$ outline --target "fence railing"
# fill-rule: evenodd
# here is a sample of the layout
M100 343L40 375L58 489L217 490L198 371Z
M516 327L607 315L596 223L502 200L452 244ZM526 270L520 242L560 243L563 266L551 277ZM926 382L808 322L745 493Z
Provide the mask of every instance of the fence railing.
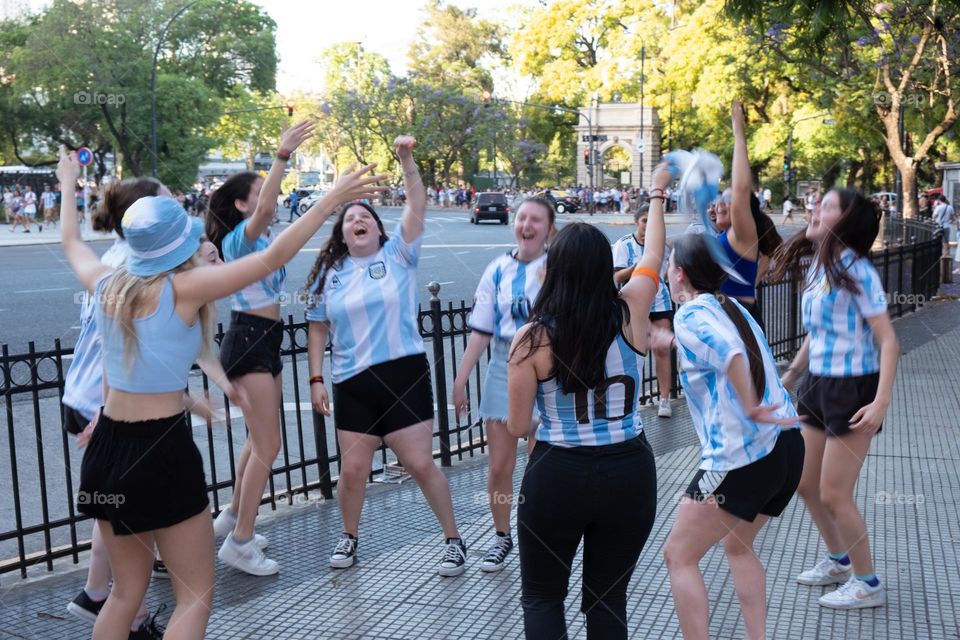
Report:
M5 344L0 351L0 370L6 421L5 435L0 436L0 485L9 481L11 489L0 494L0 574L17 571L26 578L28 566L41 565L52 571L54 560L68 557L78 563L80 552L88 549L89 520L75 511L74 497L79 475L80 454L64 431L60 400L72 350L55 341L52 349L38 350L31 341L26 353L11 354ZM312 410L306 365L307 323L296 323L289 316L281 353L284 361L281 424L281 452L271 473L262 504L292 503L320 496L331 499L339 473L340 457L334 430L325 418ZM467 319L471 309L465 303L441 302L439 284L431 283L429 304L419 312L419 331L425 340L431 365L437 406L434 437L434 455L444 467L486 451L486 437L477 412L487 359L482 358L472 373L468 389L471 409L465 417L458 416L450 405L450 390L469 335ZM872 256L888 293L890 314L896 317L913 310L935 295L939 285L940 238L884 249ZM245 435L241 415L228 407L227 425L211 425L192 420L193 433L204 458L211 503L218 512L234 485L236 457ZM800 315L800 275L786 281L762 284L757 293L770 344L777 359L790 359L800 347L804 336ZM645 402L659 396L652 359L648 355L640 394ZM208 380L198 372L191 379L192 390L208 390ZM388 462L386 449L381 447L373 474L379 473ZM680 392L674 367L671 393Z

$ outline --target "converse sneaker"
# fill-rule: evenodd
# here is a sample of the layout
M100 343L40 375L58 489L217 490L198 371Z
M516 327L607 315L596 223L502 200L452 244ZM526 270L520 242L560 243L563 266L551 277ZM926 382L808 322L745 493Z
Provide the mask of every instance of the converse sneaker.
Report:
M154 578L165 579L169 579L169 572L165 564L162 560L155 559L153 563L152 576Z
M513 544L512 539L509 535L505 536L497 535L495 541L488 550L483 560L480 569L485 572L494 572L499 571L504 568L506 557L513 548Z
M885 589L881 583L874 587L869 586L866 582L855 577L851 577L848 581L835 591L823 595L819 600L820 606L836 609L853 609L883 606L885 602Z
M342 569L351 567L356 561L358 540L349 534L343 533L335 548L333 553L330 558L330 564L331 568Z
M845 566L826 555L811 569L803 572L796 579L798 583L810 586L823 586L833 584L842 584L850 578L852 569L852 565L849 564Z
M164 627L156 622L157 616L166 609L167 604L161 604L153 615L145 620L136 631L131 631L127 640L162 640L165 631Z
M467 549L461 538L448 538L446 544L446 549L438 569L439 575L447 577L459 576L464 573L465 569L466 553Z
M83 588L80 593L67 605L67 611L76 617L89 623L94 624L100 611L106 602L106 598L96 601L90 598Z
M219 537L224 537L233 531L238 517L232 513L229 508L224 508L214 521L213 526L215 535ZM264 536L255 533L253 539L255 544L259 549L264 550L268 547L268 541Z
M667 418L672 417L672 412L671 403L668 398L661 398L659 402L658 409L658 417Z
M258 547L253 539L243 544L235 543L232 532L227 536L218 553L218 558L226 564L249 574L257 576L264 576L276 574L279 570L279 564L273 560L266 558L262 550Z

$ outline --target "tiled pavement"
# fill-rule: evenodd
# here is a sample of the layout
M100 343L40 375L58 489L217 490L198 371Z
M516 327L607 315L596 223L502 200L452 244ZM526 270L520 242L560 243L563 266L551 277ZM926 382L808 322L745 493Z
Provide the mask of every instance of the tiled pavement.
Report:
M792 577L816 561L821 549L808 516L796 500L758 536L757 553L767 568L768 638L959 638L960 576L958 517L960 434L960 302L938 302L895 323L903 351L893 403L884 430L872 448L856 491L869 523L878 572L887 584L889 601L885 608L855 612L837 612L820 608L816 601L825 589L797 586ZM269 518L258 529L271 540L271 556L282 564L279 577L255 578L218 566L215 603L208 638L521 638L518 561L515 554L503 572L488 576L477 569L492 530L484 500L485 466L481 460L458 465L448 471L462 533L471 546L468 572L460 578L439 578L434 571L441 551L439 530L415 484L373 488L365 506L359 567L334 573L325 564L340 527L336 504L320 502L294 507L285 514ZM631 638L679 638L661 550L674 516L676 497L689 480L697 458L686 408L677 402L674 418L668 421L644 413L648 433L656 451L659 485L657 522L632 580L627 603ZM65 615L64 606L83 584L82 569L24 585L7 575L0 596L0 638L85 638L91 629ZM744 631L732 583L722 552L714 550L702 562L711 597L711 638L740 638ZM586 637L579 605L579 559L566 608L572 637ZM149 603L174 602L168 583L154 581Z

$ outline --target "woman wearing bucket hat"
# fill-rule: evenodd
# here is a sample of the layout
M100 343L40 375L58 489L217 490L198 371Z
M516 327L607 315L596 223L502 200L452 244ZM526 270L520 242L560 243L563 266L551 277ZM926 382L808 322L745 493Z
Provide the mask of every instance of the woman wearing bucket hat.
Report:
M214 521L215 534L225 538L217 556L226 564L252 575L272 575L279 571L279 564L261 553L250 553L250 545L266 548L266 539L254 531L255 519L273 462L279 453L281 434L282 365L280 351L283 338L283 324L280 313L286 270L281 266L279 270L233 294L231 298L231 321L221 343L220 359L229 379L245 390L251 401L249 409L243 413L248 435L239 459L232 501ZM283 132L277 156L265 181L256 172L242 172L231 177L212 194L205 222L207 236L217 247L224 261L228 263L269 247L273 239L270 228L287 162L298 146L312 135L312 123L302 122Z
M201 266L198 252L203 223L192 217L171 197L155 196L138 199L125 213L122 225L130 250L125 266L115 271L103 264L77 233L64 239L64 252L80 283L97 298L96 318L101 334L105 375L110 391L81 467L78 511L97 519L114 571L114 587L95 623L94 638L125 637L149 582L154 543L159 547L173 581L177 604L167 628L178 637L203 638L211 608L214 576L213 537L202 461L183 412L183 393L191 365L202 352L210 353L214 315L213 302L271 274L292 258L315 233L338 204L358 198L372 198L383 189L372 185L386 176L365 176L373 164L343 176L332 191L279 237L269 248L222 266ZM57 174L63 184L74 184L80 172L76 157L62 149ZM64 190L64 216L76 215L76 201L70 190Z

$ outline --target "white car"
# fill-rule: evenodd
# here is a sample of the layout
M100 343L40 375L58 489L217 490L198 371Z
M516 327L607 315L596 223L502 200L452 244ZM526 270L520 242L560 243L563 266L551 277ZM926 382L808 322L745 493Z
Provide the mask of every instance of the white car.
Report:
M306 212L309 208L328 193L328 190L319 189L314 191L300 201L299 210L301 214Z

